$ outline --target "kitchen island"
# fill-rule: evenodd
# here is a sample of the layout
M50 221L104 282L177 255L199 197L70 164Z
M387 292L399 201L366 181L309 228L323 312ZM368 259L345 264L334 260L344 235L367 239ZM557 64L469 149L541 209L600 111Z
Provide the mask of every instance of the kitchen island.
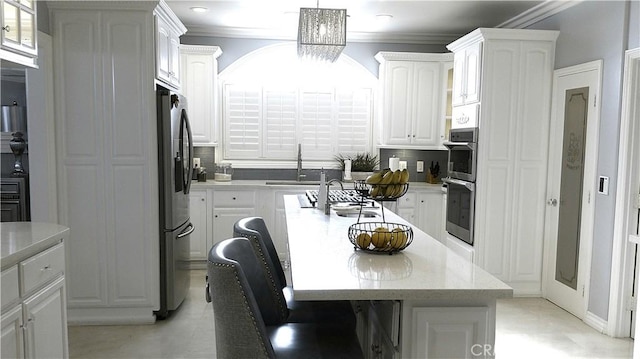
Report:
M0 226L1 241L0 245L1 251L1 328L2 332L1 357L5 358L68 358L67 322L65 281L65 252L64 241L69 237L69 228L56 224L32 222L3 222Z
M297 196L284 196L293 293L296 300L352 300L358 321L357 329L365 355L369 357L412 358L465 358L474 357L489 358L494 356L496 305L496 299L513 297L512 289L485 271L454 253L439 242L387 209L384 211L386 222L410 225L413 230L413 242L404 250L393 255L372 253L354 249L347 235L349 226L358 221L357 217L340 217L332 210L329 216L316 209L300 207ZM373 222L382 222L382 217L378 216L359 220Z

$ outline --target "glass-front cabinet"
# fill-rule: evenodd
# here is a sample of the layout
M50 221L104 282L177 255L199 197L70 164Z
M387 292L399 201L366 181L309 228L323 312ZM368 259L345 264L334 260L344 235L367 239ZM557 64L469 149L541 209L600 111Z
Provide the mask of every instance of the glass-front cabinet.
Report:
M2 22L0 36L0 43L2 51L0 53L2 59L34 66L34 60L37 54L37 30L36 7L36 1L32 0L2 0L0 8Z

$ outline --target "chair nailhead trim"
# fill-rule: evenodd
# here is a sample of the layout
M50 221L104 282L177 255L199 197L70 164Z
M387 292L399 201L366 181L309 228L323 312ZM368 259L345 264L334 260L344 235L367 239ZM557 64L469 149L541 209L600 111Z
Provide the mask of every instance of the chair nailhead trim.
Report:
M268 269L266 257L262 250L260 245L253 246L258 250L259 257L268 276L272 293L279 304L278 306L281 314L281 318L287 318L288 315L286 302L283 297L278 295L279 287L275 284L275 280L272 271ZM259 243L257 236L244 233L239 233L239 235L252 241L252 247L254 243Z

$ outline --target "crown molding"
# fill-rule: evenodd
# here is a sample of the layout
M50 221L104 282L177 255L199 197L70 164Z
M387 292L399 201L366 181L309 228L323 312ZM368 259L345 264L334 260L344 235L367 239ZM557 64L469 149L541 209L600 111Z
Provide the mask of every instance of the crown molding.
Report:
M464 35L465 34L451 34L435 33L431 34L419 33L383 33L361 32L347 32L347 43L352 42L368 42L391 43L420 44L430 44L445 45ZM222 28L213 28L205 26L186 25L188 26L187 36L206 36L230 38L245 38L269 40L278 40L297 41L297 32L287 33L267 29L249 28L234 28L230 27Z
M377 53L374 57L380 64L384 63L388 61L404 61L439 62L448 62L453 61L454 54L449 52L440 54L430 53L399 52L394 52L382 51Z
M181 44L180 49L181 53L185 53L197 55L210 55L217 59L222 53L221 48L217 46L201 45Z
M585 0L548 0L504 22L496 26L496 28L501 28L522 29L570 8L584 1Z

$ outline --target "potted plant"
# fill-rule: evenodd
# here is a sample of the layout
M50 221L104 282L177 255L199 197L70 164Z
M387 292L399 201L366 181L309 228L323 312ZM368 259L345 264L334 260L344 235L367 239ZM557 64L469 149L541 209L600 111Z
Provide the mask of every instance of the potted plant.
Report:
M354 155L344 155L340 154L335 156L335 159L338 163L339 168L343 171L345 170L345 160L351 160L351 176L353 180L365 180L368 176L372 174L374 170L378 167L379 163L378 156L368 153L357 153Z

